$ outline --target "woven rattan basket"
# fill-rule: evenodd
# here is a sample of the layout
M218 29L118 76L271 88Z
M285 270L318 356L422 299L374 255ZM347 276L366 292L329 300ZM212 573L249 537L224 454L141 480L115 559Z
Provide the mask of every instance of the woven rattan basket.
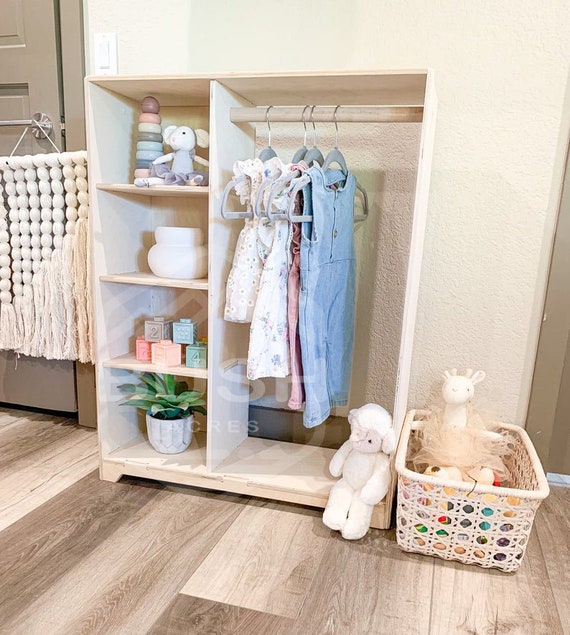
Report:
M497 431L508 430L515 440L512 454L504 460L511 474L510 487L499 487L463 484L420 474L410 469L409 443L411 435L418 434L413 428L413 422L423 420L428 412L411 410L404 423L394 465L398 473L397 542L404 551L415 552L484 567L493 567L510 573L517 570L525 553L536 510L549 491L545 475L535 450L526 432L518 426L501 424L496 427Z

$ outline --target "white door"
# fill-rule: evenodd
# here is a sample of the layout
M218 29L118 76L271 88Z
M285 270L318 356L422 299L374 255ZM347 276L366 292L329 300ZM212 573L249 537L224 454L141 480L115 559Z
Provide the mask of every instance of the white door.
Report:
M36 112L42 112L48 115L55 127L52 138L57 146L63 149L60 122L60 83L58 75L58 12L59 2L52 0L0 0L0 121L17 120L27 120ZM58 362L20 356L18 360L14 352L0 351L0 402L46 409L72 412L77 410L74 364L68 361ZM10 154L24 129L20 126L0 127L0 155ZM54 151L47 140L36 139L28 133L16 153L20 155Z

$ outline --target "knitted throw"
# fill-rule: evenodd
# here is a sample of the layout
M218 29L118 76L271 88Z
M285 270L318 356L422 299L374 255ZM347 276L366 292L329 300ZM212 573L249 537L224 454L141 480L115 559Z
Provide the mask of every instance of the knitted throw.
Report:
M89 202L85 151L18 156L0 158L0 349L12 350L29 356L94 362L93 328L90 277L88 212Z

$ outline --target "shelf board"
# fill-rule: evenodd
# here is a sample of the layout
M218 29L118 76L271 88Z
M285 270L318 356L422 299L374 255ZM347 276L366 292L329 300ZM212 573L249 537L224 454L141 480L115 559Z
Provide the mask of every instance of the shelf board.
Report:
M336 480L329 477L328 466L335 450L313 446L249 437L213 472L208 471L205 464L205 433L196 433L189 449L181 454L171 455L160 454L153 450L146 439L139 438L124 447L113 452L103 458L103 474L107 473L115 481L123 474L167 481L205 488L325 508L330 490ZM374 527L385 528L383 522L385 503L383 502L375 508L372 523Z
M309 71L266 73L218 73L172 76L92 76L88 78L89 83L97 85L130 98L138 104L148 94L156 96L162 106L209 106L210 81L215 79L253 104L260 105L302 105L306 104L329 105L340 103L346 105L424 105L427 70L372 70L356 71Z
M163 366L155 365L149 362L144 362L137 360L134 354L125 354L102 363L104 367L130 370L140 372L154 372L170 374L180 376L199 378L204 379L208 379L208 373L207 369L199 368L192 368L184 365L170 366Z
M128 273L102 275L99 277L100 281L105 282L151 286L204 290L208 289L208 279L184 280L159 277L151 273L143 272L126 272Z
M144 196L179 197L207 197L209 194L209 186L166 186L138 187L132 184L106 184L100 183L95 186L98 190L121 194L131 194Z

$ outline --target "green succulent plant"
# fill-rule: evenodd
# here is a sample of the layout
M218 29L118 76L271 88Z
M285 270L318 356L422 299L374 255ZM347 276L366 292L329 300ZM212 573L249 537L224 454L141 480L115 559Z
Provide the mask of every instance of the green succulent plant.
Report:
M184 381L176 381L173 375L149 372L139 374L141 382L137 384L124 384L117 387L122 391L129 394L122 401L120 405L132 406L147 412L156 419L167 420L184 418L195 412L206 415L205 404L202 393L188 389L188 384Z

